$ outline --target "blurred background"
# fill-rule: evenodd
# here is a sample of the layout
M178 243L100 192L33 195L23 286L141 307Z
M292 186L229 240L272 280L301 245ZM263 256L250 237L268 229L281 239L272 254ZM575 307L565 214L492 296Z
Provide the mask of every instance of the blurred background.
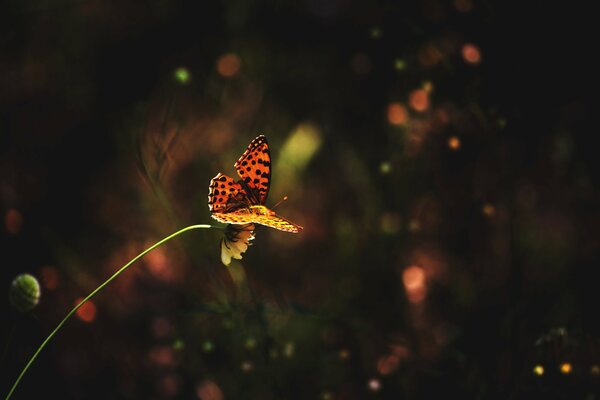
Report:
M466 399L596 399L600 394L600 350L598 312L599 201L595 117L593 12L570 5L469 0L377 1L344 0L258 1L178 1L20 0L0 3L0 166L2 323L1 389L3 397L39 344L76 303L142 250L186 225L212 223L206 202L209 180L219 172L235 177L234 163L258 133L268 136L273 166L268 207L289 196L276 212L305 227L299 235L258 227L254 244L241 260L226 268L220 260L221 229L190 231L145 256L73 316L38 358L12 398L115 399L430 399L444 396ZM39 298L33 280L14 279L27 272L40 283Z

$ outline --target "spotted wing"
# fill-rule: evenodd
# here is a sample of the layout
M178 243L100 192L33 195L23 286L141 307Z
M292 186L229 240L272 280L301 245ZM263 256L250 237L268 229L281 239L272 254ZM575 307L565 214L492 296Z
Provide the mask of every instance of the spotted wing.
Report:
M294 233L298 233L304 228L276 214L271 215L255 215L253 221L255 223L259 224L273 228L283 231Z
M249 189L248 196L252 205L264 205L268 194L270 182L271 164L270 153L266 137L261 134L252 141L246 150L234 165L240 177Z
M241 208L235 211L227 212L218 212L211 214L211 217L216 220L223 223L239 225L242 224L247 224L256 222L257 215L249 213L247 208Z
M246 193L239 183L236 183L232 178L221 173L220 173L211 179L209 186L208 203L209 209L212 213L225 212L235 208L235 204L238 204L246 198Z

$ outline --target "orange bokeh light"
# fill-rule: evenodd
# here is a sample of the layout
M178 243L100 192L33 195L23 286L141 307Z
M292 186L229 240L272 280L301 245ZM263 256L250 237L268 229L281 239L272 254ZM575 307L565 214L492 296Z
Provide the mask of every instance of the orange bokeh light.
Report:
M473 4L472 0L454 0L453 4L456 9L461 12L466 13L471 11L473 7Z
M424 300L426 295L426 291L425 280L426 277L423 268L416 266L410 266L403 271L402 276L403 284L404 284L408 299L412 303L418 303Z
M399 357L394 354L388 354L383 356L378 360L377 367L378 372L382 375L389 375L397 369L399 362Z
M490 217L494 216L496 212L496 209L494 205L487 203L483 205L482 209L482 213L487 216Z
M481 54L479 48L473 44L468 43L463 46L463 47L461 52L464 59L467 63L474 64L479 64L481 60Z
M235 76L239 72L241 65L241 60L236 54L230 53L221 56L217 62L217 72L222 76L228 78Z
M560 365L560 370L563 374L567 375L571 373L572 371L572 366L570 363L566 362Z
M85 322L90 323L94 321L96 317L97 311L96 305L91 301L89 300L81 306L76 312L77 317L81 320ZM83 299L82 297L75 299L75 305L79 304Z
M350 356L350 354L349 350L345 349L341 349L338 354L339 358L343 360L347 360Z
M422 89L416 89L411 92L409 96L409 103L412 108L417 111L424 111L428 109L429 105L429 96L426 90Z
M5 225L6 229L10 234L14 235L18 234L21 230L23 222L22 214L17 210L12 208L6 212L5 219Z
M406 360L409 356L410 352L408 348L402 345L392 345L389 354L384 355L380 357L377 364L377 368L378 372L382 375L388 375L392 373L397 369L401 362Z
M438 48L431 44L427 44L420 49L418 55L419 62L425 67L431 67L439 63L442 58L442 55Z
M457 150L460 149L461 145L461 143L460 139L456 136L451 136L448 140L448 144L449 148L453 150Z
M165 346L156 346L151 349L148 354L149 360L154 364L158 366L163 367L173 368L177 365L177 361L175 356L175 352L171 346Z
M219 386L214 382L210 380L207 380L200 382L196 388L196 393L197 397L201 400L222 400L224 397L223 393Z
M388 104L387 114L388 122L393 125L405 125L408 121L408 112L405 106L397 102Z
M44 266L39 270L40 280L44 288L49 290L53 290L58 288L60 284L60 278L58 272L55 267L49 266Z

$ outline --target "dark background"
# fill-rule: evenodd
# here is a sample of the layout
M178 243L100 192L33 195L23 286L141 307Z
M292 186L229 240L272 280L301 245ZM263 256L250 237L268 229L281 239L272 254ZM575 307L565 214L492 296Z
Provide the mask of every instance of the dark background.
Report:
M592 278L598 266L597 118L594 55L596 49L594 12L568 3L477 1L370 2L342 0L284 2L104 1L4 1L0 6L0 171L2 282L7 294L2 304L2 394L6 393L35 349L75 303L143 249L186 225L212 222L205 202L209 180L220 171L234 177L233 164L256 134L267 135L274 163L269 206L288 194L278 213L305 227L298 236L261 227L245 258L228 269L219 262L220 230L190 231L145 257L93 299L97 311L88 323L74 315L42 353L15 392L15 400L41 396L78 399L339 399L390 398L424 399L454 396L465 399L527 398L592 399L599 395L600 367L597 281ZM16 311L7 300L11 280L25 271L39 278L43 290L39 305L27 314ZM414 109L410 94L426 87L429 103L425 109ZM389 104L400 105L408 118L399 125L389 120ZM461 53L468 43L477 46L482 60L470 64ZM240 67L230 77L217 67L232 54ZM190 77L185 83L174 76L176 69L185 67ZM415 289L406 270L424 279Z

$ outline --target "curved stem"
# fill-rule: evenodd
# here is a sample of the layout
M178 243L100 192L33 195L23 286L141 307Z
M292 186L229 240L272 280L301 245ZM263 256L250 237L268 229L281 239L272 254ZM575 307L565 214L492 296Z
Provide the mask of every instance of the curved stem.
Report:
M212 228L212 225L202 224L197 225L192 225L184 228L164 238L142 252L135 257L117 271L103 283L75 306L64 318L48 336L37 349L29 361L25 366L19 375L5 399L6 400L10 399L11 396L25 374L43 349L47 344L55 335L69 318L85 303L92 298L119 275L123 272L136 261L152 250L173 238L189 230L204 228L205 229Z

